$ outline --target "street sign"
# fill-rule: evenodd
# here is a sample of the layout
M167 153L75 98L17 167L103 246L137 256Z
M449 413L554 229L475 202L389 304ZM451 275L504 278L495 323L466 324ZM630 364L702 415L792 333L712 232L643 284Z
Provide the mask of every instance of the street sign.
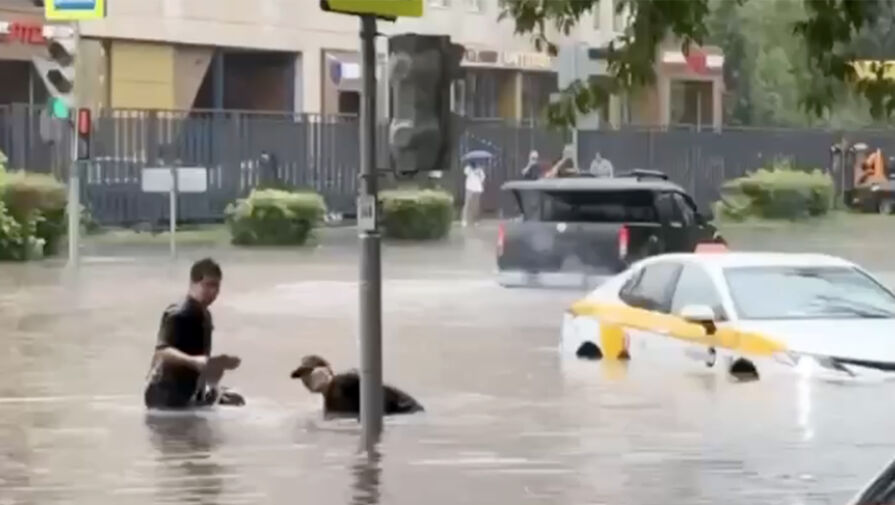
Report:
M323 10L340 13L357 15L372 14L377 16L390 18L401 17L422 17L423 13L423 0L320 0L320 5Z
M369 195L359 195L357 203L357 207L358 211L357 216L357 221L358 229L362 231L372 231L376 229L377 220L376 209L376 199Z
M106 18L106 0L44 0L45 12L45 17L48 20L61 21L72 21L95 20Z
M170 193L172 190L173 177L171 167L154 167L142 169L141 186L142 191L148 193ZM204 167L177 167L177 193L203 193L207 191L207 169Z

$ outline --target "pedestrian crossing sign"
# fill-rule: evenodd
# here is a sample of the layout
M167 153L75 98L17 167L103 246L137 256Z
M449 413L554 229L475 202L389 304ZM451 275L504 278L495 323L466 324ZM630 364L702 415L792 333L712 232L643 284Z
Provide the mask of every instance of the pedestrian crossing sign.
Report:
M53 21L71 21L94 20L102 19L106 17L106 0L44 0L45 12L45 19Z

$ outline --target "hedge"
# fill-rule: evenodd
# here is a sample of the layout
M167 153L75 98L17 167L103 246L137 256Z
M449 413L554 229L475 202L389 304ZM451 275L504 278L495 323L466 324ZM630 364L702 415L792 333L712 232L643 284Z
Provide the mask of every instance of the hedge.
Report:
M810 172L795 169L787 162L777 162L769 168L762 168L746 176L726 182L721 188L722 198L718 205L720 214L729 219L740 220L750 217L758 217L770 219L795 219L825 215L832 207L834 191L833 181L829 175L817 169Z
M232 243L238 245L300 245L305 243L322 220L326 210L323 198L314 192L293 192L276 189L254 189L247 198L238 200L228 205L225 211L227 224L230 231Z
M384 191L380 196L384 233L386 237L397 239L424 240L434 240L444 238L449 234L454 214L454 200L452 195L441 190L425 189L400 189L396 190Z
M0 211L0 259L9 260L26 260L56 254L61 237L65 234L65 209L67 201L66 189L64 185L50 175L19 172L6 172L5 167L0 172L0 201L3 205Z

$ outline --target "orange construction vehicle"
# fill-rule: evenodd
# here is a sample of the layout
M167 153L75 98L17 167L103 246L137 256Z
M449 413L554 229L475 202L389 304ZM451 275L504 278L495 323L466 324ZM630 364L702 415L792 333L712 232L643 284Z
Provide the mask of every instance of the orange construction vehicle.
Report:
M853 187L844 191L844 199L847 206L867 212L877 212L883 214L892 214L895 209L895 182L891 178L882 150L878 148L867 155L867 144L859 143L850 147L847 152L853 160Z

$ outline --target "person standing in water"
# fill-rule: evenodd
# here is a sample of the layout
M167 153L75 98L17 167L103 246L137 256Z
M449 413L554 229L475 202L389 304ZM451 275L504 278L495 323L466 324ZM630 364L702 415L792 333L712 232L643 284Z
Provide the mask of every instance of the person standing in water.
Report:
M476 225L479 218L481 198L484 191L484 187L486 176L485 172L477 161L472 160L464 169L465 179L465 188L466 188L462 220L462 226L465 227L470 224Z
M217 404L238 406L245 405L242 396L217 386L225 371L237 368L241 364L238 357L226 355L211 356L213 323L208 307L217 299L222 279L221 267L209 257L193 263L190 272L190 282L187 296L181 302L168 306L162 316L148 381L144 391L144 402L147 408L168 409L183 409Z
M310 392L324 395L324 413L325 417L340 416L351 416L356 417L360 415L360 379L357 371L352 371L335 374L327 361L318 355L308 355L303 358L299 367L291 373L291 378L300 379ZM416 400L406 393L389 385L383 385L384 393L384 415L415 413L425 410Z

